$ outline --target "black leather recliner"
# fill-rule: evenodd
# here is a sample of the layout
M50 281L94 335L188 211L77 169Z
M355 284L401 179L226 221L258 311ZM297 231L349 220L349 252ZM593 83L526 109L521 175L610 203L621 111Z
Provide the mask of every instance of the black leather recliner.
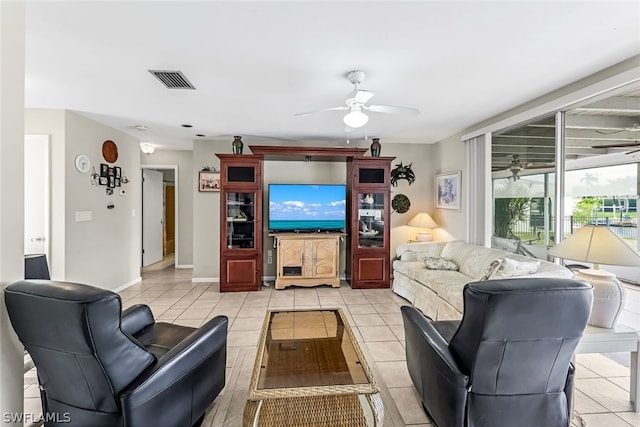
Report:
M87 285L43 280L26 280L11 284L5 290L5 301L13 328L31 356L37 369L46 426L135 426L187 427L196 424L203 419L205 411L225 386L226 347L228 319L223 316L215 317L198 329L154 321L151 310L145 305L137 305L121 312L121 299L116 293Z
M421 397L424 408L439 427L503 427L524 426L569 427L574 377L574 370L571 358L587 324L593 299L592 286L584 282L568 279L522 279L492 280L467 284L464 288L464 313L461 321L432 321L415 308L407 306L401 307L405 332L407 365L412 380Z

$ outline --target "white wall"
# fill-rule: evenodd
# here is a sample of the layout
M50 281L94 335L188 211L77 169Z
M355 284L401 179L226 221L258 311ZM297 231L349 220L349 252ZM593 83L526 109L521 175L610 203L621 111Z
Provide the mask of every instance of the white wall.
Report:
M51 271L53 279L80 282L108 289L116 289L134 283L140 279L140 236L141 182L140 177L139 140L70 111L37 109L27 109L25 119L25 134L48 134L51 138L51 199ZM87 154L95 170L99 173L101 163L106 163L102 156L102 143L109 138L118 145L118 160L110 166L119 166L130 182L122 186L128 193L124 196L119 195L117 187L112 196L106 196L106 186L95 186L91 184L90 173L82 174L74 168L74 159L79 154ZM75 212L91 212L92 221L76 222ZM115 208L107 209L108 202L113 202Z
M23 195L24 159L24 91L25 5L21 2L0 2L0 237L0 289L4 290L9 283L24 278L23 238L24 221L23 216L24 199ZM20 414L23 409L23 347L12 330L4 304L4 292L0 292L0 414ZM5 422L4 415L0 421L1 426L22 425L22 422L13 424Z
M176 224L177 238L176 244L178 259L175 260L176 268L185 268L193 265L193 257L194 249L193 232L194 192L195 184L193 180L193 164L194 152L188 151L156 150L153 154L148 155L141 153L138 146L138 151L141 165L178 165L178 188L177 186L178 198L176 201L178 208L178 223ZM134 173L140 177L140 169Z

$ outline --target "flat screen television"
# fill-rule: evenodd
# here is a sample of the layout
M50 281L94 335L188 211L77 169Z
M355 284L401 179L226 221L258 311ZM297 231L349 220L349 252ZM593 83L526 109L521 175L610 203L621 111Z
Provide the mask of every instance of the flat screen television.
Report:
M346 226L346 185L336 184L269 184L268 195L269 204L268 213L268 228L272 231L333 231L344 230Z

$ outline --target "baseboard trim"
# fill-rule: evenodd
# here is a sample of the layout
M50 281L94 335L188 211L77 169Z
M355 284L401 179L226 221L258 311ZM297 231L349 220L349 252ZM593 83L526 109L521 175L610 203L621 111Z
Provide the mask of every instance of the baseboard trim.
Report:
M175 264L175 269L192 269L193 267L193 265L179 264Z
M210 282L219 283L220 281L219 277L209 277L211 278L203 277L193 277L192 279L192 283L206 282Z
M113 292L118 293L129 287L133 285L141 282L142 280L141 276L139 276L139 277L113 290Z

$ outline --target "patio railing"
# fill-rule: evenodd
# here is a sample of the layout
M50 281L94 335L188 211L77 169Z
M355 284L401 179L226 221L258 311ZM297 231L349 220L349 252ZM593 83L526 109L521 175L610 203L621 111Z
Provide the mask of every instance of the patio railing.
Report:
M580 228L585 225L591 224L607 226L622 239L629 240L636 240L638 236L638 229L637 218L627 215L623 215L619 217L608 217L593 215L571 215L565 217L563 223L564 236L567 236L572 234ZM513 230L516 237L520 238L521 241L529 243L538 244L544 242L545 223L543 215L526 215L524 220L516 223ZM550 241L553 242L553 231L554 217L549 217L548 225L550 229Z

